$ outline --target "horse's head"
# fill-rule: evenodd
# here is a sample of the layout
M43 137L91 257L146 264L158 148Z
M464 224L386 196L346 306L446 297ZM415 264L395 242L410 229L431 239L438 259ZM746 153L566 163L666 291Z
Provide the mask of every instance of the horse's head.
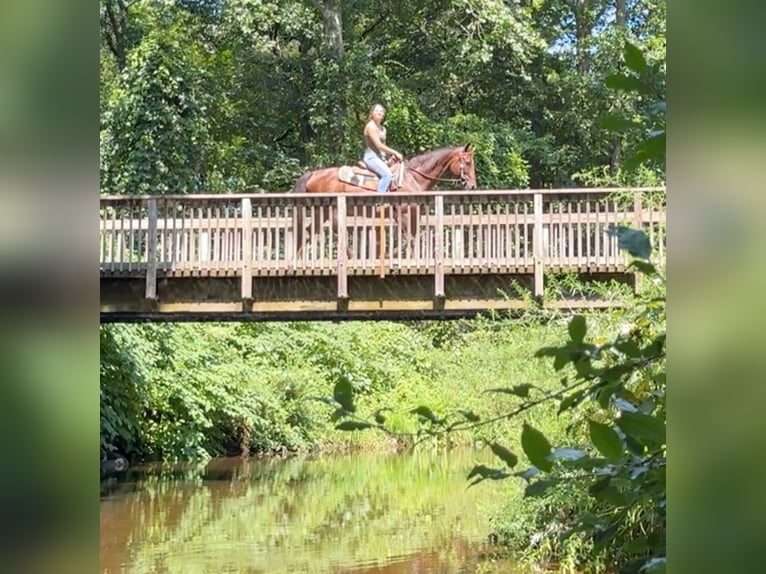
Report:
M472 152L471 148L472 144L468 143L463 148L457 148L454 155L449 164L449 169L453 175L457 176L465 189L476 189L476 179Z

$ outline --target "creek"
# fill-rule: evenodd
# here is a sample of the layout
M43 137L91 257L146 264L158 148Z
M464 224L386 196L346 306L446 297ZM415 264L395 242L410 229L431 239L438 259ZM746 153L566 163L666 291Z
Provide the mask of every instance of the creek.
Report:
M417 450L413 453L359 453L285 458L218 458L201 465L140 465L102 481L100 511L100 561L102 574L215 573L327 573L342 574L469 573L522 572L497 556L488 540L490 511L501 503L502 485L488 481L468 489L467 473L475 463L497 465L490 452L459 448L446 451Z

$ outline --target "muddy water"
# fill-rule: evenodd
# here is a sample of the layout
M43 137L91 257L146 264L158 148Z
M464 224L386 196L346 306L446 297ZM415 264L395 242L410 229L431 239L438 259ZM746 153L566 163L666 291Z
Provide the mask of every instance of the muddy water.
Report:
M465 475L475 462L489 463L485 454L454 450L447 453L383 454L356 453L352 455L276 460L215 459L203 466L150 467L134 468L118 478L102 481L100 541L101 573L326 573L367 574L514 572L511 563L495 560L487 539L489 532L487 513L500 494L499 486L487 484L468 489Z

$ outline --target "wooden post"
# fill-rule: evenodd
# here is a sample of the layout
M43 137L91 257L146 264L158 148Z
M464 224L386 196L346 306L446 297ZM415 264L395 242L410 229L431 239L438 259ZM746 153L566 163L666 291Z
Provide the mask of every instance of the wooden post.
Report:
M637 230L643 230L643 212L641 191L634 191L634 225ZM634 293L638 293L641 287L643 276L640 272L634 270L633 283Z
M534 296L540 299L543 295L544 287L544 267L543 263L544 255L544 248L543 244L544 236L542 220L543 210L542 194L539 192L535 192L533 202L534 210L534 227L533 236L534 248L533 252L534 264Z
M347 274L348 241L347 234L347 204L345 196L339 195L337 199L337 299L348 299Z
M147 242L147 261L146 278L145 295L146 299L154 300L157 298L156 289L156 272L157 268L156 253L157 229L157 206L155 197L148 200L148 219Z
M435 297L440 298L445 297L444 275L444 217L444 198L442 194L435 197L435 249L434 254L435 264L434 293Z
M385 278L385 268L384 264L385 250L385 229L384 224L385 204L381 204L379 207L380 212L379 221L379 231L378 235L379 237L378 243L379 257L379 278Z
M252 300L252 207L250 198L242 198L241 203L242 237L242 256L241 267L242 271L241 282L241 298L244 300Z

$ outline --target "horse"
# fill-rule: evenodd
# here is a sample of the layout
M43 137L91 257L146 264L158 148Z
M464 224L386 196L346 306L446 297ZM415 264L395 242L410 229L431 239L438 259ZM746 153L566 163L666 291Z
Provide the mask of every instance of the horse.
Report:
M430 191L438 182L459 183L465 189L476 189L476 180L472 149L472 143L459 146L439 148L413 157L400 163L394 161L390 165L395 176L395 191L411 192ZM291 192L296 193L345 193L366 192L377 193L378 176L360 162L355 166L329 167L307 172L297 180ZM405 223L405 232L408 248L412 246L413 236L417 228L419 212L404 205L398 205L393 216L397 224ZM307 226L304 220L304 210L300 207L295 210L297 255L301 253L306 241L303 235ZM313 228L315 236L323 223L319 210L317 209ZM406 209L410 216L408 222L403 219L401 213ZM337 225L337 221L333 221L333 225ZM396 178L398 172L401 178Z

